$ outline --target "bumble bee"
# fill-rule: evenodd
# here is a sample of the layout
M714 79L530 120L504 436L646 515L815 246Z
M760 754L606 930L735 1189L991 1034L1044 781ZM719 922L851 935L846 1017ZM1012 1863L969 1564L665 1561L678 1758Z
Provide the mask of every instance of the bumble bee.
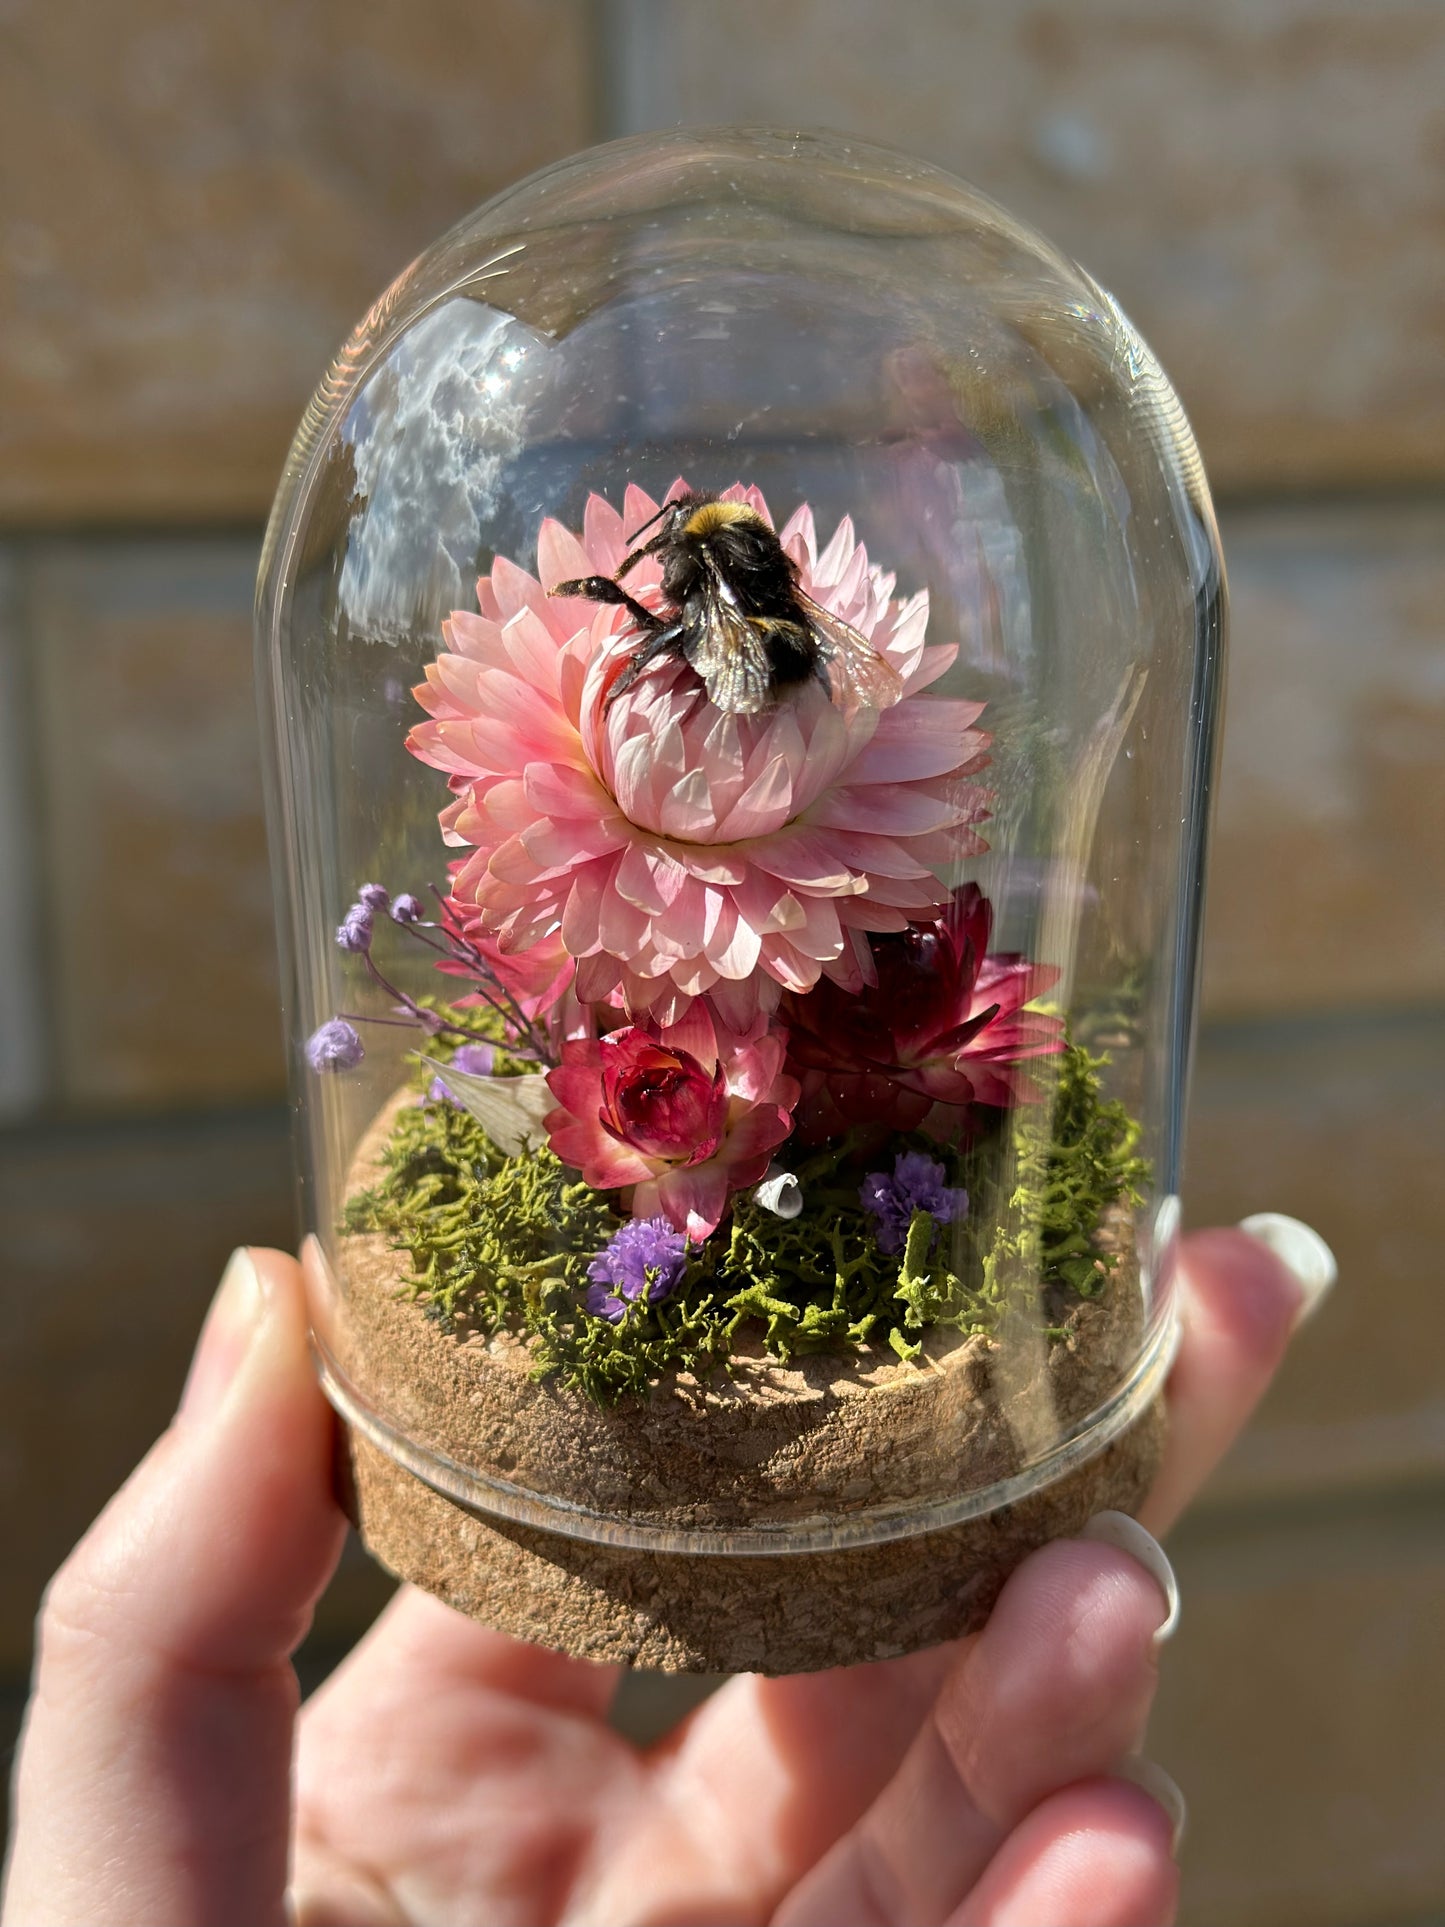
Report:
M772 706L781 692L817 678L842 710L889 707L903 694L900 677L859 632L820 606L800 588L797 567L768 523L751 506L705 493L687 493L668 502L631 537L634 542L659 522L658 532L627 555L613 577L593 576L557 584L549 593L622 606L641 632L638 646L608 694L608 702L633 684L650 664L665 656L679 657L695 670L717 708L739 714L756 714ZM661 558L664 611L652 612L622 587L622 580L645 556Z

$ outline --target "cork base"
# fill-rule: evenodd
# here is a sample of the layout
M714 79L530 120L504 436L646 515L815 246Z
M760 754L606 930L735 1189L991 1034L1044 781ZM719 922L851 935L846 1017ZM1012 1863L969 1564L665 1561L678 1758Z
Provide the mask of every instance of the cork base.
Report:
M1075 1533L1101 1509L1135 1510L1156 1474L1165 1435L1164 1401L1157 1397L1128 1431L1053 1483L991 1513L938 1531L844 1550L787 1555L655 1554L566 1537L481 1514L440 1495L353 1430L349 1433L355 1517L368 1548L387 1569L509 1635L583 1659L678 1672L801 1672L892 1657L975 1631L986 1618L1008 1574L1036 1546Z

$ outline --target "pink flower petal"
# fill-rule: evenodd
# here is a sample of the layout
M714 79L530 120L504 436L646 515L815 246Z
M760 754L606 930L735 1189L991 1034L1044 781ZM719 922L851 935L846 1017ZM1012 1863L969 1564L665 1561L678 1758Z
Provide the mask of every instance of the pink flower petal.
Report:
M933 793L928 785L920 784L837 786L809 812L809 823L816 828L834 827L895 836L917 836L950 827L966 818L968 803Z
M616 814L612 799L590 771L563 764L536 761L527 764L522 773L526 802L535 814L567 819L596 817L603 813Z
M724 849L702 845L677 844L670 846L670 854L684 866L690 876L704 883L727 887L739 886L749 873L750 858Z
M903 701L882 713L872 740L847 768L848 785L904 782L951 774L986 747L987 739L970 727L982 711L983 704L939 698L925 704Z
M547 713L540 704L524 736L508 718L490 712L490 707L464 722L436 724L437 740L449 754L467 756L472 773L512 776L529 762L539 760L581 764L580 747L559 716L549 729ZM498 683L511 683L513 679L484 671Z
M794 783L793 774L785 757L780 755L773 758L745 791L723 820L716 824L716 841L735 842L767 835L784 828L793 812ZM702 783L702 794L694 804L695 821L705 811L710 812L711 799L708 794L705 771L700 770L690 773Z
M686 998L696 998L709 993L720 980L715 969L704 956L680 959L673 964L669 974L672 987ZM670 1021L678 1021L675 1015Z
M449 650L479 662L499 666L505 664L507 656L500 625L482 616L458 610L442 624L443 639Z
M672 1168L638 1191L649 1194L645 1204L640 1197L633 1207L639 1215L653 1204L678 1229L699 1244L715 1230L726 1209L729 1186L726 1170L716 1160L700 1166Z
M618 960L601 951L595 954L579 957L575 981L578 998L585 1004L603 1004L622 981L623 972Z
M955 645L936 645L922 649L919 653L916 668L907 679L907 694L911 696L938 680L952 665L958 653ZM925 607L924 614L925 620L927 612Z
M540 866L527 848L522 836L517 833L493 848L487 867L488 878L500 884L518 886L510 899L501 899L495 891L489 891L489 902L495 907L504 900L523 907L534 897L534 887L540 880Z
M476 710L483 701L481 678L491 667L464 656L448 653L440 655L427 671L427 706L434 714L438 713L433 704L448 699L452 707L452 714L463 717Z
M790 1135L791 1121L789 1110L779 1105L759 1105L748 1108L735 1128L728 1132L718 1159L732 1185L739 1189L760 1182L765 1174L772 1153ZM790 1089L791 1102L796 1104L799 1088L794 1080L782 1080Z
M539 879L563 876L585 860L605 857L626 846L628 839L627 827L614 811L609 816L583 821L572 818L559 822L550 819L534 822L520 833L520 840L534 864Z
M902 909L883 904L869 898L851 900L839 909L840 922L845 920L850 928L878 933L899 932L907 929L915 917ZM928 907L919 905L920 912Z
M757 868L782 881L833 894L851 894L863 886L867 866L851 861L837 838L823 832L791 825L787 830L760 846L754 859Z
M666 849L656 843L632 840L620 861L613 885L630 903L654 916L661 915L675 902L688 883L688 872Z
M689 875L683 888L666 908L653 918L652 929L653 942L660 952L679 959L695 958L703 948L707 900L706 887Z
M853 898L818 898L799 895L792 899L803 912L803 924L786 932L787 940L794 950L804 956L821 961L829 961L839 956L846 947L839 915L844 908L864 900Z
M528 796L524 780L494 780L474 785L469 798L476 817L470 826L474 835L491 839L509 838L533 826L537 820L537 813Z
M514 616L501 631L505 667L524 683L539 691L554 706L558 705L560 664L562 645L552 626L541 621L530 607Z
M814 584L831 587L837 583L855 547L855 537L851 517L845 515L839 523L831 540L819 556L812 573ZM832 607L832 601L826 601L824 606ZM817 595L820 601L824 600L823 595Z
M700 999L693 1003L684 1017L678 1023L662 1028L661 1039L670 1049L687 1052L706 1067L719 1061L719 1047L717 1027L706 1002Z
M599 573L582 542L553 517L544 518L539 531L537 548L538 578L545 590L550 591L560 582Z
M661 799L656 827L666 836L688 842L712 841L707 832L714 827L707 772L701 767L688 770Z
M648 945L651 932L650 919L611 887L602 894L598 923L599 936L602 948L612 955L627 961L639 955Z
M759 974L744 982L733 982L723 979L718 980L707 994L707 999L723 1028L738 1033L743 1033L776 1008L781 995L781 987L773 977Z
M757 966L761 951L761 936L746 919L738 915L736 904L730 898L723 904L723 913L716 927L705 940L705 949L708 960L721 979L739 980L749 977Z
M575 573L613 575L627 553L623 519L620 513L602 497L594 493L589 496L584 513L584 544L587 555L587 567Z
M545 622L546 595L537 579L506 558L498 558L494 564L491 576L492 589L503 623L525 608L530 608Z
M564 909L561 928L562 940L569 954L582 960L601 948L600 917L606 884L598 866L590 866L577 873Z
M803 503L792 515L778 536L782 545L795 560L804 567L809 578L815 573L816 553L816 542L814 518L810 505Z
M635 484L629 484L625 490L622 517L624 540L628 548L632 547L640 530L655 518L661 505ZM668 492L669 499L674 491L683 492L676 481Z

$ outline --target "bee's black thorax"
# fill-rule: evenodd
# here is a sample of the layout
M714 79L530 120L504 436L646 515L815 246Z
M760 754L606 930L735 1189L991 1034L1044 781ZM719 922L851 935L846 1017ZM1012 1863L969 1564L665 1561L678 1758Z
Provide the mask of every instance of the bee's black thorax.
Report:
M699 534L682 528L663 551L663 593L681 616L685 629L705 619L706 594L710 582L720 584L729 601L744 615L764 625L762 639L774 683L788 686L805 680L816 672L817 658L804 615L795 595L796 570L773 530L760 520L751 517L712 525Z
M665 551L662 586L665 595L680 608L702 585L709 572L722 580L738 607L748 614L767 616L792 616L797 614L794 566L772 531L761 525L733 524L702 537L682 535Z

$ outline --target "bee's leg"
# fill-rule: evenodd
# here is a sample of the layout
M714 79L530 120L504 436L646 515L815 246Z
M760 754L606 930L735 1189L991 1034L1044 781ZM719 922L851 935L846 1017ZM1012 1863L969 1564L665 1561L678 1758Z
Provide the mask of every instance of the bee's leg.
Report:
M664 625L661 619L625 591L612 579L600 575L558 583L549 592L550 596L573 597L624 607L647 636L651 639Z
M646 543L632 550L624 559L616 571L616 576L619 581L641 560L661 551L671 544L674 539L670 530L664 530L652 538Z
M636 652L611 687L607 697L608 703L631 686L651 663L675 645L683 633L683 625L679 622L660 627Z

